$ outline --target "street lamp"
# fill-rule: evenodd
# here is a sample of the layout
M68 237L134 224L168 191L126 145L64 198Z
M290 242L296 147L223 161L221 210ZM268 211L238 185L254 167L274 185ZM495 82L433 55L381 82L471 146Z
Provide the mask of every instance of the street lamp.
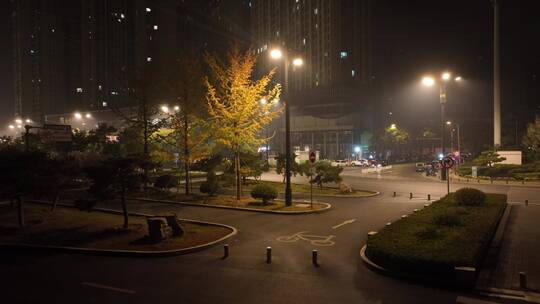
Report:
M458 165L461 161L461 157L460 140L460 125L461 124L449 121L446 123L449 125L456 125L456 128L451 130L452 142L452 148L453 146L453 135L456 130L457 132L457 150L459 154L459 156Z
M397 128L396 124L394 123L393 122L390 126L390 130L396 130Z
M299 67L303 65L303 59L299 57L293 58L292 62L289 61L288 54L277 48L270 50L270 57L275 60L281 59L283 56L284 68L285 72L284 79L284 90L286 98L284 103L285 107L285 173L286 177L285 200L285 204L289 207L292 203L291 173L291 163L290 122L290 108L288 99L288 79L289 67L291 63L296 67Z
M422 80L423 85L430 87L437 83L439 86L439 96L441 108L441 153L444 157L445 153L445 108L447 101L446 85L451 81L459 81L462 79L459 75L452 79L452 74L446 71L441 74L440 81L436 81L434 77L428 76L423 77ZM441 170L441 180L446 180L446 170Z
M161 111L165 113L168 113L169 111L169 110L168 106L164 105L162 106L161 107Z
M90 113L86 113L85 117L88 118L92 118L92 115Z
M22 124L22 120L20 119L15 119L15 122L18 124Z
M74 117L78 120L82 119L82 114L78 112L75 112L74 115Z

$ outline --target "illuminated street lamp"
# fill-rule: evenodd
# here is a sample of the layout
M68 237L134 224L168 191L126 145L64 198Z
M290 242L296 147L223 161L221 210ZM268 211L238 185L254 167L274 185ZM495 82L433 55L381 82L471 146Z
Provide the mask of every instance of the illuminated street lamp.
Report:
M32 123L32 120L30 119L26 119L25 122L28 123Z
M394 123L393 122L390 126L390 130L396 130L397 128L396 124Z
M82 119L82 114L78 112L75 112L74 115L75 119L79 120Z
M286 178L285 199L285 204L289 207L292 203L291 173L291 146L290 139L291 135L290 128L290 107L288 99L288 79L289 67L291 64L295 67L299 67L303 65L303 59L299 57L293 58L292 63L289 59L287 52L283 52L282 50L275 48L270 51L270 57L275 60L281 59L283 56L284 70L285 73L284 78L284 90L286 98L284 103L285 107L285 174Z
M9 125L9 127L8 125L9 129L13 130L14 128L15 130L15 126L13 125Z
M85 117L88 118L92 118L92 115L90 113L86 113Z
M177 104L175 107L174 105L174 110L177 111L181 110L180 109L180 108Z
M447 98L446 87L447 83L451 81L459 81L462 79L459 75L452 79L452 76L450 72L443 72L440 77L441 81L436 81L433 77L427 76L422 78L422 84L426 86L430 87L437 83L439 84L439 96L441 108L441 154L445 155L445 107L447 102ZM441 170L441 180L446 180L446 170Z
M22 120L20 119L15 119L15 122L18 124L22 124Z
M169 111L169 110L168 106L164 105L162 106L161 107L161 111L165 113L168 113Z

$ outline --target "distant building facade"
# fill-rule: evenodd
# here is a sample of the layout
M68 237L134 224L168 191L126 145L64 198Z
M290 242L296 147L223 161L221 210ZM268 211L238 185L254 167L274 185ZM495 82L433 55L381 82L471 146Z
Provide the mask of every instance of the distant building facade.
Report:
M268 70L276 64L267 59L269 50L275 47L286 49L291 56L298 55L303 57L305 64L289 73L289 82L288 91L285 97L291 105L292 146L313 149L321 151L321 157L329 159L352 158L357 147L367 150L366 141L361 139L372 129L372 107L370 93L372 78L371 15L371 0L253 0L252 7L253 38L257 52L265 63L261 65L261 70ZM279 151L284 151L283 138L283 121L277 121L268 129L278 131L271 144L272 148ZM277 78L282 82L284 72L280 71Z
M113 107L117 108L130 105L129 93L133 88L132 76L145 65L150 63L157 71L167 71L175 62L183 48L222 52L233 40L245 45L250 44L249 25L249 2L238 0L226 1L162 0L11 0L12 12L14 51L13 65L15 78L15 117L29 118L36 122L43 122L47 115L64 113L63 115L77 111L98 111Z

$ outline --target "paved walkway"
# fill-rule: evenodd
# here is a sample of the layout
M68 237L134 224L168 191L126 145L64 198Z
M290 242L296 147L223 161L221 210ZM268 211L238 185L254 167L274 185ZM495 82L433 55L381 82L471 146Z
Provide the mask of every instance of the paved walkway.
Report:
M491 276L489 284L491 287L507 289L520 289L519 280L519 272L527 272L527 286L530 291L540 292L540 205L532 204L526 206L523 204L514 204L512 208L503 239L495 268Z

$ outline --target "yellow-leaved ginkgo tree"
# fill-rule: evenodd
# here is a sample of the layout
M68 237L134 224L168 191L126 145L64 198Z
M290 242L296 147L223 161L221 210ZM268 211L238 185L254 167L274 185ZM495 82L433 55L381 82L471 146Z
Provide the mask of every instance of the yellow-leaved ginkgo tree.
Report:
M209 74L204 80L206 88L206 98L208 105L208 112L213 128L213 137L216 143L224 146L234 152L234 165L236 177L236 198L238 203L241 196L240 153L244 152L253 151L269 139L261 135L261 130L282 112L282 108L278 103L281 90L280 84L272 84L271 81L275 73L275 69L258 79L254 79L253 71L256 63L257 57L252 50L242 51L236 48L227 54L225 61L220 60L217 56L207 54L205 58L209 68Z

